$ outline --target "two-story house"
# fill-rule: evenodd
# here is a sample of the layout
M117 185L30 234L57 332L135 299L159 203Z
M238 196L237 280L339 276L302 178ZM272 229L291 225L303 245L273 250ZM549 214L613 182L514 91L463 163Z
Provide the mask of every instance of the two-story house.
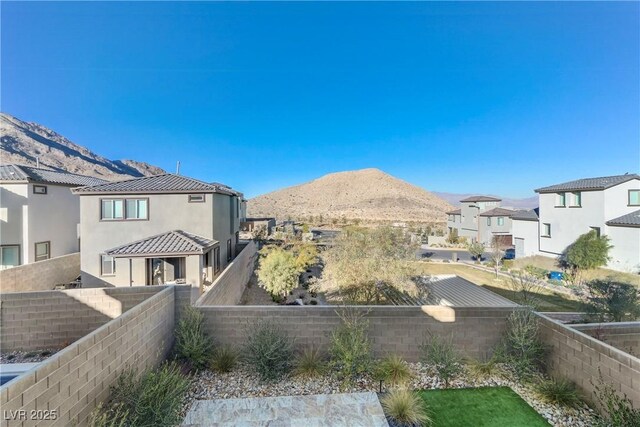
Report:
M480 242L487 245L491 243L495 235L499 236L506 243L510 246L511 234L511 222L510 217L515 211L507 209L501 208L501 199L493 197L480 195L469 197L459 201L462 203L460 208L453 211L447 212L448 218L447 225L449 233L456 229L459 237L463 237L472 242Z
M81 242L82 287L150 285L169 283L183 283L191 285L196 298L204 283L210 283L236 256L238 244L242 194L226 186L216 183L212 184L176 174L163 174L153 176L78 188L73 191L80 196L81 232L84 237Z
M100 184L107 181L96 178L64 172L13 164L0 165L0 269L4 269L69 254L78 252L80 235L78 227L80 222L80 204L79 197L71 192L72 187Z
M516 256L525 256L537 254L555 257L560 255L581 235L592 229L600 235L608 235L612 246L608 267L622 271L637 271L640 264L640 239L638 235L638 219L640 207L640 176L636 174L621 175L581 179L540 188L535 190L539 195L539 211L514 217L514 237L516 241Z

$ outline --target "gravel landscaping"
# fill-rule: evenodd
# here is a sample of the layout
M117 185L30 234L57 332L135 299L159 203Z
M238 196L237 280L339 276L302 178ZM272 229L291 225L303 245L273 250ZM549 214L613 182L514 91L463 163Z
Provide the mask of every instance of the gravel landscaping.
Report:
M181 414L185 415L194 400L229 398L287 396L371 391L380 392L380 383L367 376L360 377L351 388L341 387L340 381L333 377L328 376L306 379L298 377L287 377L272 383L263 383L246 366L240 365L231 373L219 374L206 370L198 373L194 378ZM595 412L585 405L575 409L542 402L537 396L530 385L521 384L506 373L502 376L493 376L486 379L478 380L465 373L450 382L450 388L462 388L492 386L506 386L512 389L548 421L551 425L561 427L584 427L593 425ZM429 366L422 363L410 363L409 365L414 377L408 387L415 390L444 388L444 383L439 380L434 370ZM388 388L383 385L383 393Z
M41 349L43 350L25 351L17 351L2 353L0 353L0 364L21 363L34 363L43 361L47 359L60 350L56 349Z

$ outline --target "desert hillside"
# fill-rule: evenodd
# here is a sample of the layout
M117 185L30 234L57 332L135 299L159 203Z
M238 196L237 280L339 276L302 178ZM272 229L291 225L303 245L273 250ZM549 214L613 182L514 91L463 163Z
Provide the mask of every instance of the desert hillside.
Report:
M359 170L329 174L312 181L259 196L248 201L248 217L273 216L282 219L289 217L296 219L305 217L322 215L326 218L339 218L358 219L370 221L393 221L442 222L446 221L445 212L453 208L449 203L427 191L376 169Z
M38 157L40 167L57 170L62 170L74 173L110 180L114 180L153 175L164 173L163 169L141 162L130 160L110 160L97 154L86 148L76 144L54 131L36 123L26 122L4 113L0 113L0 159L3 164L15 163L30 166L36 166Z

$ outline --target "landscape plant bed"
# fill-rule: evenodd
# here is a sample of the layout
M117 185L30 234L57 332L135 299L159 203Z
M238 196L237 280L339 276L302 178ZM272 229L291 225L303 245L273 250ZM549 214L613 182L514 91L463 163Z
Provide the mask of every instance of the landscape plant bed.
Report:
M537 412L515 392L505 385L498 387L489 387L437 390L425 390L419 392L420 397L424 400L431 418L433 427L454 427L477 426L505 427L520 426L537 427L549 426L549 422Z
M368 375L361 375L347 388L338 379L331 375L323 375L311 378L306 378L290 375L273 382L263 382L245 365L239 364L232 372L219 374L205 369L195 375L182 412L184 416L193 402L197 400L255 397L289 396L369 391L380 392L380 382ZM406 386L413 390L436 390L446 392L452 390L485 387L502 387L512 389L514 394L531 407L533 412L538 414L543 426L545 418L550 425L566 427L586 427L594 424L595 412L584 404L575 409L542 402L530 385L518 382L510 374L496 375L483 379L474 379L466 370L450 382L449 389L444 390L444 382L440 380L432 367L423 363L408 363L413 378ZM391 389L388 385L383 384L383 393ZM473 423L465 425L482 425Z
M41 362L47 359L60 350L58 349L40 349L42 350L24 351L19 351L5 352L0 354L0 364L13 363L32 363Z

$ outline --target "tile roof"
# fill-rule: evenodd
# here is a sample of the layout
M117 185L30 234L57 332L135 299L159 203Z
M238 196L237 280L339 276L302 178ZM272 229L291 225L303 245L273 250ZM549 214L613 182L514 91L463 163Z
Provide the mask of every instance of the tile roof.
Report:
M481 213L480 212L480 216L486 217L501 216L511 217L516 211L509 209L498 207L497 207L490 210L485 211Z
M202 254L209 248L219 243L215 240L209 239L180 230L175 230L132 242L106 251L107 255L118 257L143 256L193 255L196 254Z
M461 209L459 208L457 209L456 209L452 211L446 212L446 214L455 215L460 215L461 213Z
M634 174L626 174L622 175L580 179L563 183L536 189L535 191L539 193L544 193L561 191L594 190L603 190L634 179L640 179L640 175Z
M534 208L536 209L528 210L521 210L516 212L511 216L512 220L538 221L539 219L539 208Z
M158 175L131 179L78 188L73 190L77 194L121 194L160 193L219 193L231 195L236 195L237 193L228 187L217 184L210 184L199 180L176 174L167 173Z
M82 186L102 184L108 182L98 178L64 172L13 164L0 165L0 181L33 182L39 183L54 184L74 186Z
M638 210L619 217L606 222L606 225L615 226L640 227L640 210Z
M460 200L460 202L486 202L497 201L501 201L501 199L489 196L476 195L476 196L467 197L467 198Z

